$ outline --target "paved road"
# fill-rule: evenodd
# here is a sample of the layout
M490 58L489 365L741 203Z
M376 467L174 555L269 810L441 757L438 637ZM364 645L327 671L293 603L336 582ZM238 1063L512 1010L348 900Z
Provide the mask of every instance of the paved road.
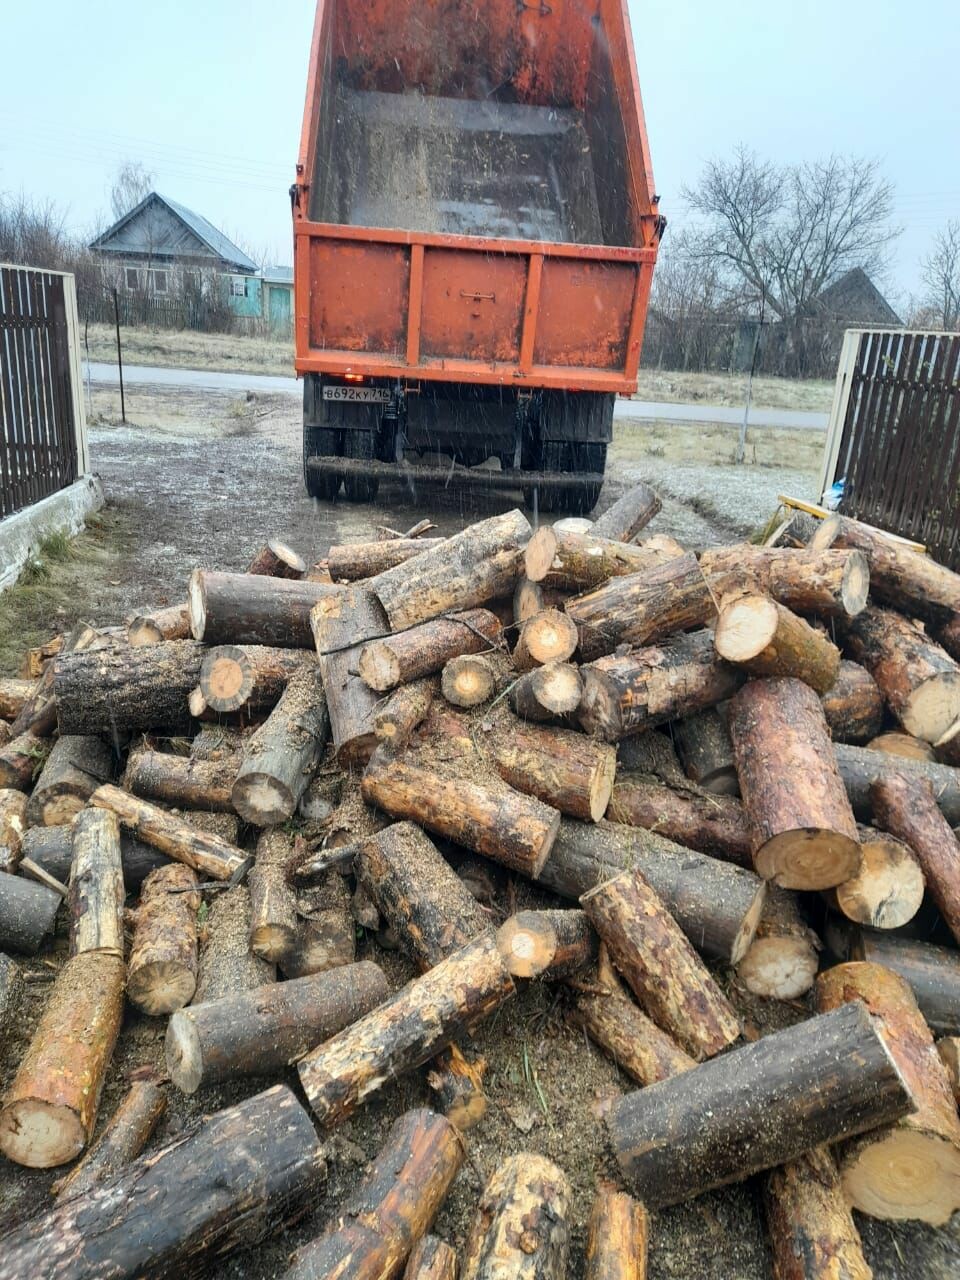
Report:
M292 377L171 368L124 365L125 384L179 387L188 389L243 393L247 391L301 396L301 383ZM738 425L743 421L743 408L618 399L615 409L615 418L684 423L716 423ZM754 407L750 415L750 424L755 427L812 429L823 430L827 425L827 414ZM100 384L118 384L118 372L115 365L90 362L89 367L91 381Z

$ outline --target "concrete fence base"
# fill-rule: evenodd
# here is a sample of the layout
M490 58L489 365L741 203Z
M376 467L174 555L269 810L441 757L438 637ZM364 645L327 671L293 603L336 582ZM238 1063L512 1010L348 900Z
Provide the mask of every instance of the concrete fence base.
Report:
M36 555L41 539L54 532L65 531L72 537L82 531L87 516L104 505L104 496L99 477L88 473L66 488L0 521L0 591L13 585L27 562Z

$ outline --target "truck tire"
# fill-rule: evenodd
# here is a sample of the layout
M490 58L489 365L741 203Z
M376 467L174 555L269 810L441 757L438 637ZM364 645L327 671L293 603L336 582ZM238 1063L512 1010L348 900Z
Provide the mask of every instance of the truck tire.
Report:
M345 430L342 434L342 455L349 458L372 462L376 456L376 433L371 430ZM353 503L368 503L373 501L378 492L379 482L377 478L351 475L346 475L344 479L344 492L347 500Z
M541 445L539 469L545 472L573 473L604 473L606 464L607 443L579 443L546 441ZM597 505L602 488L602 482L584 482L568 488L541 488L538 494L538 510L545 513L587 514ZM531 510L534 504L534 486L523 489L525 505Z
M611 438L615 396L603 393L572 393L545 391L540 398L533 437L524 453L523 468L572 475L603 474L606 465L607 443ZM541 488L536 496L540 511L582 515L591 511L599 499L603 482L584 482L565 488ZM534 503L533 486L524 488L524 498L528 507Z
M308 468L309 459L316 456L337 456L340 452L339 442L340 432L327 423L326 405L321 398L321 378L317 375L309 374L304 377L303 402L303 475L305 488L311 498L334 502L340 487L341 477L334 473L318 473Z

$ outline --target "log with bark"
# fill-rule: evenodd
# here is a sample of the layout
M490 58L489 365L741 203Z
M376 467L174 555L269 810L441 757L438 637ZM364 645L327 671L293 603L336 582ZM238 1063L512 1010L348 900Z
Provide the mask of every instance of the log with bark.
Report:
M127 641L133 648L157 644L166 640L183 640L191 638L189 610L185 602L135 616L127 625Z
M11 732L14 738L22 734L31 733L41 738L49 737L57 729L58 717L58 704L55 688L55 680L59 658L48 663L41 677L36 683L32 693L11 725ZM110 647L111 642L93 628L81 623L76 626L66 638L60 652L60 659L69 654Z
M781 604L798 613L841 618L855 617L866 606L870 584L870 571L866 558L856 550L815 551L780 548L764 548L743 544L734 547L711 549L701 553L700 564L718 597L741 586L748 577Z
M630 489L593 523L593 532L598 536L627 543L632 541L663 508L658 494L643 482L639 482Z
M124 958L123 912L125 896L119 824L114 813L98 808L86 808L78 814L73 824L72 848L73 852L69 884L69 905L71 918L70 955L98 951Z
M78 1164L50 1188L61 1201L84 1194L113 1177L140 1155L166 1111L167 1098L164 1086L152 1080L135 1080L96 1140Z
M850 880L824 893L832 907L853 922L879 929L898 929L915 917L923 902L925 884L923 872L916 856L908 845L895 837L871 828L860 827L862 862L859 872Z
M638 871L619 875L580 897L581 905L646 1013L697 1060L707 1059L735 1041L741 1033L737 1015L659 897Z
M91 796L90 804L96 808L109 810L115 814L121 825L142 841L174 860L215 879L228 880L243 868L248 859L242 850L218 836L201 830L182 819L111 785L104 785Z
M440 671L450 659L462 655L479 653L495 647L501 636L501 623L494 613L486 609L474 609L444 617L389 637L369 642L362 647L356 665L360 676L371 689L381 693L390 691L398 686Z
M249 890L245 884L239 884L224 892L216 894L210 902L199 960L199 975L195 1000L198 1005L260 988L276 979L276 967L249 952L250 904Z
M849 660L842 660L836 682L820 697L829 730L834 741L858 745L869 743L880 731L884 716L884 704L882 695L874 679L865 668Z
M380 704L373 718L374 732L378 743L386 746L395 754L399 754L407 745L413 733L428 715L434 698L435 684L432 679L423 679L397 689Z
M613 579L593 592L573 598L565 603L565 612L578 628L580 640L579 650L581 661L588 661L612 653L620 644L649 645L674 633L705 626L715 618L716 608L709 586L694 555L670 558L653 569Z
M327 565L331 578L336 582L353 581L372 578L442 545L444 538L399 538L330 546L327 555Z
M349 910L332 909L318 913L316 917L302 922L293 945L284 952L279 963L285 979L295 979L327 972L353 963L356 956L356 928Z
M345 589L330 584L305 580L295 581L257 575L213 572L197 569L191 575L188 591L191 631L194 639L209 645L236 644L253 644L313 650L314 645L310 622L310 611L321 600L338 596Z
M460 655L450 659L443 668L441 679L441 692L448 703L461 708L472 708L490 700L496 691L497 681L496 671L486 657L479 655Z
M858 872L861 856L856 823L837 768L821 703L812 689L798 679L765 679L751 681L730 701L729 724L737 762L743 804L752 830L754 865L760 875L786 889L824 889L845 882Z
M142 798L181 808L204 811L232 812L232 788L237 775L238 761L234 758L212 761L148 750L134 750L130 754L123 780L125 789Z
M307 571L307 563L291 548L280 541L270 540L254 556L247 569L247 574L294 580L302 579Z
M508 691L509 706L519 718L537 723L551 723L560 721L576 712L580 705L583 687L581 675L577 667L571 664L558 662L547 664L522 675L511 684Z
M427 552L380 574L369 583L384 608L392 631L402 631L452 611L461 611L513 593L516 582L522 570L522 552L532 533L529 523L519 509L476 523Z
M615 746L588 738L583 734L563 729L528 725L507 713L497 718L491 732L483 738L483 747L500 776L516 790L536 797L567 815L595 822L604 817L613 790L617 759Z
M232 787L231 798L234 809L244 820L256 826L272 826L288 821L294 813L326 744L330 722L321 674L317 667L308 664L294 675L267 721L245 741L243 759Z
M38 737L29 730L12 738L0 750L0 788L29 792L33 788L35 780L41 772L53 746L51 739Z
M885 967L903 978L911 988L927 1025L937 1034L960 1035L960 956L954 949L865 929L855 932L850 951L850 959Z
M114 774L114 759L112 749L100 738L93 736L68 736L57 740L38 778L31 796L28 813L31 826L55 826L70 822L100 785L112 781Z
M232 1107L202 1118L194 1129L158 1151L137 1158L107 1183L75 1196L63 1197L53 1208L20 1225L1 1239L0 1280L21 1280L27 1276L44 1276L46 1280L86 1280L93 1276L122 1280L144 1277L181 1277L221 1268L217 1261L235 1249L250 1248L297 1217L321 1196L326 1172L324 1155L306 1111L287 1087L277 1086Z
M937 753L931 744L903 732L887 732L874 737L867 745L868 749L881 752L908 759L932 763L937 761ZM950 743L956 740L951 738Z
M165 1040L166 1068L175 1087L190 1095L200 1087L242 1077L265 1076L280 1071L378 1006L390 992L385 977L377 965L365 960L324 973L255 988L179 1009L169 1020Z
M602 658L581 668L584 689L577 718L585 732L615 742L673 719L706 709L728 699L743 683L745 673L718 658L710 631L701 631L638 650L627 655Z
M0 871L0 949L36 955L46 937L53 931L56 915L62 899L59 894L46 886L20 876Z
M390 629L386 616L374 592L364 583L354 583L343 587L339 592L319 601L311 611L310 622L316 654L322 657L389 634Z
M122 1020L123 1006L124 966L122 958L105 952L84 952L70 958L58 974L30 1045L0 1106L0 1151L14 1162L33 1168L49 1168L71 1161L83 1151L93 1134L101 1091ZM9 1263L10 1247L0 1248L0 1275ZM39 1272L6 1272L10 1275L50 1274L46 1266Z
M737 966L737 974L744 986L754 995L787 1001L798 999L811 989L819 966L820 940L802 917L796 895L791 891L770 885L760 922L751 945Z
M378 910L397 933L403 946L422 971L426 971L474 939L490 931L488 918L457 875L421 829L408 821L389 826L361 844L356 870L359 880Z
M2 1052L13 1030L17 1026L25 988L23 973L18 964L8 956L0 952L0 1052Z
M434 1058L427 1074L428 1085L436 1097L439 1109L458 1130L465 1132L479 1123L487 1111L488 1101L483 1088L483 1077L487 1064L483 1058L467 1059L455 1043Z
M321 1124L328 1128L348 1117L364 1099L379 1090L386 1083L423 1064L499 1006L515 992L514 984L500 957L493 935L485 935L468 944L394 995L369 1014L301 1059L297 1069L308 1100Z
M356 646L318 658L318 666L324 691L330 724L330 732L340 766L345 769L362 768L376 748L375 717L381 702L357 673L361 646Z
M8 678L0 678L0 718L9 722L15 721L36 691L37 681L30 679Z
M457 1129L443 1117L424 1109L407 1111L394 1122L383 1147L354 1193L342 1205L338 1216L321 1236L297 1249L283 1280L332 1280L333 1276L353 1280L394 1280L399 1277L415 1244L428 1232L464 1160L466 1148Z
M753 869L751 833L741 802L729 796L700 794L692 791L678 791L642 777L627 775L614 786L606 814L610 821L653 831L681 845Z
M28 797L21 791L10 789L0 789L0 870L9 874L14 874L20 861L23 838L27 827Z
M816 984L816 1004L821 1014L853 1002L862 1002L874 1017L917 1107L893 1124L852 1140L838 1151L838 1162L845 1195L853 1207L874 1217L889 1219L915 1218L933 1225L944 1225L960 1206L960 1123L949 1083L930 1033L908 984L896 974L876 964L846 963L821 973Z
M24 833L23 857L28 858L61 883L68 883L73 853L73 826L66 825L31 828ZM121 831L121 856L125 889L129 893L138 893L145 876L160 866L167 865L170 860L165 855Z
M505 965L513 977L555 979L566 977L588 966L596 958L598 942L595 932L583 911L561 909L557 910L526 910L509 917L498 930L497 943Z
M876 781L892 777L929 781L940 810L951 824L960 824L960 769L941 764L933 764L848 745L836 744L834 751L840 773L855 813L866 821L872 817L871 788Z
M725 719L717 708L712 707L677 721L673 729L677 752L685 770L686 776L704 790L718 795L735 797L739 795L739 785L733 751Z
M737 665L753 676L793 677L801 680L823 695L835 684L840 668L840 651L824 633L784 606L766 595L747 593L722 604L715 629L714 644L718 656Z
M434 1235L427 1235L421 1238L411 1253L403 1274L404 1280L457 1280L458 1272L458 1262L456 1253L452 1247Z
M736 965L746 952L756 933L766 895L766 884L752 872L686 849L653 833L607 822L592 825L564 818L549 857L537 881L561 896L576 901L595 887L626 870L640 870L694 946L708 958Z
M960 1105L960 1037L953 1036L940 1039L937 1043L936 1047L955 1101Z
M578 634L576 626L565 614L555 609L546 609L523 622L512 656L514 668L522 673L551 662L565 662L574 654L578 644Z
M697 1068L635 1092L614 1103L605 1121L622 1173L637 1195L652 1209L674 1204L795 1159L813 1147L835 1142L898 1120L915 1106L910 1090L866 1007L858 1003L819 1016L715 1058Z
M207 706L217 713L226 714L244 709L248 713L273 709L290 679L311 656L299 650L257 645L221 645L207 651L200 668L199 685Z
M249 942L252 953L265 961L276 963L295 945L298 931L295 893L287 878L287 868L293 855L293 840L284 830L273 828L263 831L257 842L255 863L248 875L251 912Z
M189 1003L196 991L198 969L197 914L200 903L196 873L182 864L174 863L150 873L143 883L140 900L135 916L135 926L128 967L127 994L132 1003L148 1015L157 1016L171 1013Z
M12 740L12 735L9 722L0 718L0 748L5 746Z
M525 796L504 785L498 789L464 780L452 780L406 761L373 758L364 774L360 789L364 800L396 818L409 819L431 831L535 879L549 854L560 824L560 814L532 796Z
M482 1193L475 1218L463 1248L460 1280L500 1280L503 1276L516 1280L566 1280L569 1248L569 1216L572 1205L572 1189L565 1173L556 1164L537 1154L521 1152L506 1159L490 1177Z
M865 1259L860 1238L844 1195L834 1157L827 1147L815 1147L798 1158L772 1171L764 1183L764 1203L769 1237L772 1251L775 1280L872 1280L873 1273Z
M593 532L581 533L558 530L555 526L541 526L529 541L524 553L524 567L527 581L541 585L542 589L571 593L582 593L596 589L613 578L648 571L672 556L599 536Z
M680 790L691 790L672 739L674 725L669 725L665 732L657 731L645 732L625 740L618 746L618 770L622 775L631 774L649 775L650 779L658 779L670 787Z
M561 608L570 593L545 588L539 583L532 582L524 576L517 583L513 598L512 624L518 627L528 620L546 609Z
M198 682L204 650L195 640L165 641L155 645L135 648L125 646L62 654L55 661L54 689L60 735L101 735L110 742L131 730L166 730L173 733L187 731L191 723L187 697Z
M648 1215L643 1205L611 1184L603 1184L598 1188L587 1225L584 1280L645 1280L647 1273L647 1253L649 1234Z

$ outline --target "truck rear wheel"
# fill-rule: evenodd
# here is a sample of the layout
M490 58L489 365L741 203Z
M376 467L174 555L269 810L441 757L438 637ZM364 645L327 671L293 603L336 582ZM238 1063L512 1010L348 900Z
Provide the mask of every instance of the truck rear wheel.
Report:
M544 391L539 400L533 435L524 457L524 468L549 473L567 474L573 477L593 474L602 476L605 470L608 442L612 437L614 396L606 393L575 393ZM545 512L561 512L581 515L590 512L599 499L603 481L582 481L563 488L540 487L537 496L539 509ZM534 486L523 489L527 507L534 505Z
M376 458L376 433L368 430L345 430L342 437L343 441L342 455L354 459L371 462ZM346 499L354 503L367 503L373 501L378 492L379 482L377 478L352 475L346 475L343 480Z
M571 474L596 473L603 474L606 464L607 444L601 443L547 442L540 447L540 469L545 472ZM603 482L583 482L562 488L543 487L539 491L539 510L548 513L561 513L579 515L588 514L598 503ZM523 489L527 507L533 506L533 487Z

